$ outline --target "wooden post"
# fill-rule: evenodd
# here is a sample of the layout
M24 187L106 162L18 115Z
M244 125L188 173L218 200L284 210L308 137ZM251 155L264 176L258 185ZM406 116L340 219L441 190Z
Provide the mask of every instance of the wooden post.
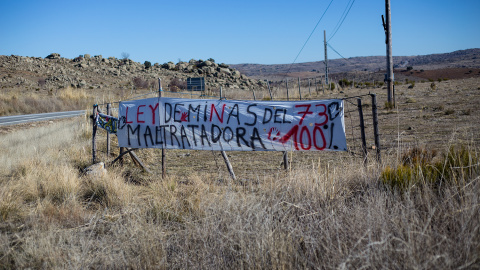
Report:
M328 64L327 49L326 32L324 29L324 45L325 61L325 82L328 86L329 83L328 76Z
M97 109L98 105L96 103L94 106L93 104L93 109L92 122L93 126L92 135L92 164L95 164L96 162L96 137L97 125L96 121Z
M162 175L162 179L165 179L166 175L165 155L165 150L164 145L165 147L166 140L167 139L163 138L162 150L161 155L161 159ZM159 87L159 93L158 91L159 98L159 102L162 96L162 87L161 80L159 77L158 81Z
M223 157L226 164L228 170L231 177L235 182L236 178L236 177L234 173L233 168L230 162L229 161L228 157L225 152L226 151L221 151L221 153Z
M270 96L271 100L273 100L272 92L269 84L269 82L267 79L267 84Z
M323 80L321 80L322 88L323 94L325 94L325 88L323 82Z
M111 145L110 134L111 133L107 132L107 160L110 156L110 147ZM107 115L111 116L111 104L109 103L107 103Z
M256 100L255 90L253 88L252 91L254 100Z
M289 100L289 96L288 85L288 77L286 80L286 87L287 101Z
M318 95L318 90L316 77L315 76L314 81L316 94Z
M301 91L300 79L298 76L298 85L299 95L299 99L302 100Z
M288 166L289 162L288 157L288 153L287 151L283 151L283 161L284 169L287 170L288 170ZM289 101L288 88L288 77L286 80L287 96L287 101Z
M377 109L376 94L371 94L372 102L372 110L373 120L374 136L375 140L376 156L377 161L381 163L380 143L379 133L378 128L378 118Z
M221 153L227 167L227 169L232 179L235 181L236 179L235 172L234 174L233 168L229 160L227 155L226 155L225 151L222 150ZM222 98L222 87L220 87L220 101ZM253 92L254 100L256 100L255 94L254 90L252 90ZM220 143L221 145L221 142Z
M308 81L308 85L309 93L310 99L311 97L311 81L309 77Z
M387 101L390 103L394 102L393 99L393 84L394 80L393 69L392 43L391 24L391 15L390 0L385 0L386 22L384 20L384 27L386 36L386 40L387 66L387 76L386 80L387 84ZM383 20L383 15L382 18Z
M362 145L362 150L364 158L364 164L366 167L367 163L367 150L365 132L364 119L363 114L362 103L361 98L358 98L357 101L358 110L359 114L359 118L361 135Z

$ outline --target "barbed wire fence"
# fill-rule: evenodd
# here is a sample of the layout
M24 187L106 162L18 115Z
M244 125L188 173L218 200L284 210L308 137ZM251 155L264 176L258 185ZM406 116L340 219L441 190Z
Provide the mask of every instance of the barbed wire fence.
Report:
M381 151L385 146L386 142L385 138L379 139L384 135L391 137L395 134L379 134L376 95L371 93L353 97L339 98L343 100L344 111L345 133L347 141L347 152L352 156L356 158L363 159L366 164L369 159L374 160L381 161ZM262 100L286 100L290 101L309 100L330 99L333 94L333 90L328 90L326 85L322 85L323 81L321 77L302 79L290 80L290 85L286 79L284 83L268 85L268 90L252 90L250 99L244 97L243 100L248 100L257 101L259 96ZM111 146L111 140L117 141L107 132L101 132L106 134L106 141L102 147L97 147L97 134L99 131L95 121L95 115L100 112L114 117L118 116L118 106L120 101L99 104L95 104L93 107L92 159L93 163L97 162L101 157L105 157L105 162L111 163L112 158L117 161L123 162L120 156L126 152L121 150L119 156L112 155ZM172 90L161 89L163 97L186 97L203 99L227 99L229 96L221 96L220 91L210 90L209 95L204 93L171 91ZM149 97L158 97L159 93L153 91L148 93L131 97L126 100L132 100ZM134 163L149 171L134 154L134 149L127 151L131 156ZM345 89L351 86L337 84L338 89ZM288 167L285 162L284 168ZM215 158L215 163L219 166Z

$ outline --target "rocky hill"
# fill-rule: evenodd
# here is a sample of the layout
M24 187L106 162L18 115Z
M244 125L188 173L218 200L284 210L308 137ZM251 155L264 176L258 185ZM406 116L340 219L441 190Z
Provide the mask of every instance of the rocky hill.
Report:
M179 91L186 87L186 79L190 77L205 77L206 89L217 89L221 87L233 89L249 89L257 87L263 87L263 83L249 78L228 65L215 63L213 59L207 60L191 60L187 62L156 64L152 65L148 61L143 64L127 59L119 59L112 57L105 58L100 55L92 56L85 54L73 59L62 58L58 53L53 53L44 58L38 57L6 56L0 55L0 85L2 89L9 88L39 89L56 89L70 87L76 88L97 89L105 88L116 89L150 88L155 90L158 86L157 79L162 77L162 85L166 90Z
M480 48L475 49L461 50L449 53L414 56L394 56L394 69L405 69L409 67L415 70L428 70L458 68L480 68ZM296 77L302 73L306 76L312 76L312 73L324 72L325 66L323 61L311 62L291 64L277 64L273 65L251 64L246 64L230 65L244 74L253 78L261 78L278 76L280 77L289 76ZM384 56L370 56L366 57L354 57L346 59L334 59L328 61L330 73L347 73L356 71L373 72L385 70L386 61Z

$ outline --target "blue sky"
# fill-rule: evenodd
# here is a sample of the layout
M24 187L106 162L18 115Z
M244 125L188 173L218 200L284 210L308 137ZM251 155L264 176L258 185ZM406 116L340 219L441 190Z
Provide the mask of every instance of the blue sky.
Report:
M158 1L111 1L93 0L79 1L73 0L51 1L27 0L0 0L0 55L14 55L44 57L53 52L59 53L64 57L73 58L83 54L110 56L121 58L123 52L129 53L131 59L142 63L147 60L153 63L173 62L213 58L219 63L237 64L241 63L282 64L292 63L329 5L327 11L296 61L297 63L323 60L323 29L327 34L328 43L344 57L385 55L385 36L380 17L385 13L385 0L299 0L293 1L279 0L273 1L251 0L238 1L190 0ZM391 0L393 56L424 55L480 47L480 0ZM352 3L351 9L334 37L330 37L342 16ZM329 50L329 59L341 58L335 52Z

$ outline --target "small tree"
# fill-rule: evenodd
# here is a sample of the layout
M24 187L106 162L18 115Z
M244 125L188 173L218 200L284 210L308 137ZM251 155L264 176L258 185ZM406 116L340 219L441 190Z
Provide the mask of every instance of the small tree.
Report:
M144 62L145 69L149 69L152 65L151 62L147 61Z

